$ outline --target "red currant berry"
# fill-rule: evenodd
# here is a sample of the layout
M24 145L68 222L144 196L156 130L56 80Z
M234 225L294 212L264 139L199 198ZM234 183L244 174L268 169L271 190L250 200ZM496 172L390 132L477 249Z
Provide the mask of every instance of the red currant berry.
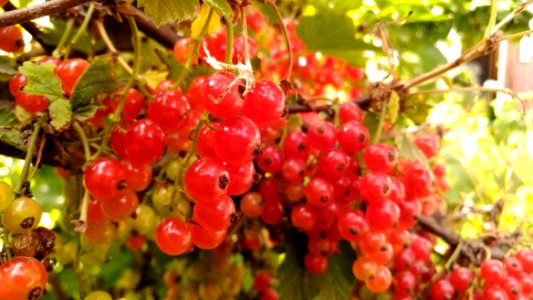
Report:
M107 199L101 201L102 211L107 218L115 222L119 222L128 218L134 213L136 209L139 204L139 200L136 194L132 191L128 189L123 189L118 191L115 195Z
M392 280L392 276L390 270L386 267L380 264L377 268L376 272L373 276L366 280L365 281L366 286L372 291L377 293L386 291L391 285Z
M17 52L22 51L24 46L24 42L21 30L17 27L13 25L13 26L0 27L0 49L7 52Z
M176 132L187 122L190 111L188 100L185 96L178 92L174 91L169 91L171 92L158 93L148 106L148 118L158 125L166 134Z
M66 61L60 64L55 70L56 74L62 82L63 89L68 96L72 93L77 82L82 75L89 66L90 64L86 60L78 58L74 58Z
M127 159L122 161L124 167L125 173L125 178L126 184L129 189L133 191L138 192L145 190L149 185L151 181L152 177L152 168L149 164L144 164L136 165Z
M227 235L227 231L225 229L216 231L206 229L199 225L192 223L190 226L192 237L192 243L198 248L206 250L213 249L219 246L225 239Z
M310 151L309 147L307 134L300 131L290 131L285 138L283 142L283 148L285 155L289 158L298 158L304 160L306 160L308 156Z
M364 149L367 145L369 141L369 133L367 128L362 124L356 121L350 121L341 126L338 133L338 137L340 145L344 151L348 153L353 154L358 152Z
M312 206L308 204L301 204L292 208L291 213L291 221L294 226L303 230L306 231L310 230L316 224L317 218L318 213L316 209Z
M83 175L85 186L90 194L96 198L103 199L114 196L117 192L120 181L124 180L126 175L123 165L115 159L102 157L90 163L87 167Z
M352 102L348 102L343 104L339 107L338 117L342 124L349 123L347 122L353 121L362 122L363 120L363 112L358 106L358 105Z
M274 145L270 145L262 148L262 154L258 155L255 160L260 169L264 172L273 173L278 173L282 168L284 161L283 153L280 148Z
M313 205L317 207L322 207L326 206L331 203L334 199L334 190L333 186L330 182L323 178L319 177L314 177L307 185L305 191L305 195L308 202Z
M507 276L503 263L500 261L491 259L486 261L481 265L480 272L482 279L488 284L502 284Z
M186 192L199 202L214 201L227 192L227 188L230 181L230 177L229 173L223 165L219 163L214 159L209 157L205 157L194 162L188 169L185 175L185 180L184 178Z
M359 211L352 210L350 211L346 211L341 213L338 218L337 225L338 231L341 237L349 241L358 241L362 237L369 231L369 227L367 222L363 214Z
M231 179L229 184L227 190L228 195L232 196L241 195L247 192L251 187L253 183L254 179L255 170L254 165L252 161L245 163L239 167L228 166L227 170Z
M305 255L304 260L304 264L307 271L312 274L321 274L325 272L328 266L328 261L327 257L309 252Z
M243 101L239 91L239 85L232 82L237 78L233 74L225 72L219 72L210 76L204 86L204 90L202 95L203 103L209 113L221 118L228 118L236 116L237 114L241 112Z
M31 257L19 256L11 259L0 265L0 279L2 283L0 287L0 299L20 300L29 299L38 299L44 294L47 280L47 274L46 270L39 260Z
M325 151L329 149L333 148L337 140L337 134L336 130L334 126L331 122L323 121L315 121L310 127L308 133L309 146L320 151Z
M184 253L192 247L192 236L189 224L176 217L171 217L162 221L157 227L155 235L156 243L161 250L168 255L179 255Z
M149 119L144 119L128 126L126 134L124 138L125 152L133 164L150 164L156 162L162 156L165 146L165 138L164 133L159 126Z
M243 116L247 117L256 123L258 127L262 128L270 125L276 121L282 116L285 105L285 96L279 86L270 81L258 81L255 85L248 93L245 97L242 112Z
M382 172L388 174L392 173L398 161L398 154L397 150L393 147L389 145L383 144L372 144L365 150L364 155L364 161L367 168L372 172Z
M221 160L231 165L240 165L253 160L254 156L260 154L260 148L261 136L258 127L249 119L245 117L237 117L233 118L227 119L220 123L220 127L216 130L214 148L217 155Z
M233 215L235 214L235 206L232 199L228 195L223 195L214 201L206 202L197 202L194 207L193 212L193 219L201 226L208 230L217 231L227 229L231 224Z

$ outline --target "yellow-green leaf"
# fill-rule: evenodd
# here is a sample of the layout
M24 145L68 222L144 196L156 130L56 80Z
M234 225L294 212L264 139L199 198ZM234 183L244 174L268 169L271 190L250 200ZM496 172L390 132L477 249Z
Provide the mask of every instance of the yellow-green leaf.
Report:
M153 21L158 26L162 25L160 24L176 21L180 22L187 19L191 19L195 13L195 8L198 3L198 0L138 0L138 7L144 7L145 12Z
M204 0L204 4L205 3L213 8L214 8L218 15L219 15L225 18L230 19L233 17L233 11L227 0Z
M398 117L400 106L400 99L399 94L392 90L391 95L389 100L387 110L388 108L389 120L393 125L396 121Z
M200 34L206 23L209 15L210 7L205 5L202 5L198 16L191 25L191 39L198 39L200 36ZM211 35L211 34L215 33L220 29L222 25L220 21L220 18L215 9L212 13L212 15L207 26L207 34Z

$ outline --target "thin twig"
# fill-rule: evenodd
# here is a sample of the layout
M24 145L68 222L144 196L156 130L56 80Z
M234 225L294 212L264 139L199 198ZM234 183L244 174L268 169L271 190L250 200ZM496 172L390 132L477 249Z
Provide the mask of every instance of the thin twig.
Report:
M268 4L273 8L276 14L278 21L279 21L281 30L286 44L288 55L288 68L287 73L285 77L285 81L290 81L293 63L293 56L291 43L288 34L283 18L279 9L273 0L268 0L267 3Z
M27 148L27 152L25 158L24 165L19 178L20 182L16 192L23 194L27 194L24 188L28 180L28 176L29 172L32 162L34 151L36 144L42 125L47 118L45 114L34 124L33 131L28 144Z
M39 166L41 161L44 148L46 141L46 135L43 135L42 139L40 143L34 168L31 174L29 175L28 180L29 182L34 177Z
M93 0L51 0L53 1L48 1L41 4L34 5L29 7L7 12L0 14L0 27L3 27L22 23L45 16L54 14L62 12L70 8L92 1Z
M95 8L95 4L94 2L90 4L83 21L81 25L78 29L75 35L71 40L64 52L65 56L65 59L68 59L71 50L81 37L85 32L86 34L86 30L92 17Z
M118 61L127 73L131 75L133 72L132 68L129 65L126 61L120 54L120 53L116 48L111 40L108 35L103 22L102 20L97 20L95 23L100 36L104 42L111 53L112 55L116 56Z

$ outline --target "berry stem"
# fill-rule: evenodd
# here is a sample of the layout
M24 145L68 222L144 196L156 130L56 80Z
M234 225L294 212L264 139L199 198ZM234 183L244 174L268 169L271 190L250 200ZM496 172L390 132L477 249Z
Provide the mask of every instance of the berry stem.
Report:
M116 123L118 123L121 117L122 112L124 108L127 93L132 86L140 70L140 57L141 53L140 48L140 37L138 29L134 18L128 15L126 18L131 29L134 51L134 56L133 69L130 77L127 83L119 94L122 97L116 110L110 117L111 122L105 125L102 143L99 149L94 155L91 160L98 158L107 145L109 140L111 131Z
M185 78L191 66L192 60L192 59L199 51L199 50L203 37L206 33L211 19L214 11L215 10L211 7L209 10L208 15L206 19L206 21L202 29L199 34L198 38L195 42L194 46L193 51L191 51L187 57L182 70L181 69L180 74L176 82L175 87L179 87Z
M59 58L62 56L62 49L64 46L66 42L72 31L74 23L74 19L73 18L69 18L66 24L66 27L60 40L57 46L54 50L52 54L54 57Z
M244 11L242 7L240 7L240 11L242 18L242 24L244 49L245 61L245 65L250 67L251 70L250 56L249 51L248 38L247 19L246 19Z
M226 28L226 34L227 38L226 45L226 52L225 63L230 64L232 63L233 51L233 40L234 34L232 24L230 19L225 17L224 20L225 20Z
M35 148L42 124L44 123L47 118L44 114L34 125L33 132L30 138L29 144L27 146L27 150L26 154L23 168L21 172L19 185L17 189L17 192L23 195L26 195L28 191L25 188L31 164L32 164L33 153Z
M89 6L83 21L81 25L73 38L72 38L70 42L64 51L65 59L66 60L69 56L72 49L77 42L86 31L93 14L95 8L95 4L93 1Z
M283 36L285 40L286 45L288 54L288 64L289 64L287 72L285 79L285 81L289 81L291 76L292 69L293 63L293 56L291 43L288 34L283 18L279 9L273 0L266 1L274 10L278 19Z
M387 106L388 102L383 102L381 111L380 113L379 122L377 126L375 134L372 140L372 143L378 143L381 137L382 132L384 124L386 114L387 110Z
M100 36L113 56L116 56L118 61L123 68L127 73L131 75L133 72L132 68L129 65L123 57L122 57L112 41L109 37L105 28L104 24L102 20L97 20L95 23Z
M73 124L73 128L77 133L79 136L82 143L83 148L86 161L87 160L89 160L91 156L90 151L89 143L86 135L85 132L78 122L74 122Z

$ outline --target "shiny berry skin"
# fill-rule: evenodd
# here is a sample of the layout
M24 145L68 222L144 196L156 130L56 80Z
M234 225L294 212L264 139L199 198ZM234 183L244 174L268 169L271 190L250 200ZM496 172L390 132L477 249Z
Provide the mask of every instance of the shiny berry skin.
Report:
M533 250L522 250L518 252L517 252L516 256L519 261L521 262L523 269L526 273L533 273Z
M148 118L158 125L166 134L176 132L186 123L189 115L190 107L187 98L179 92L173 91L160 93L155 96L155 98L150 103L147 110L148 114Z
M192 236L189 224L176 217L170 217L161 222L156 229L155 237L157 245L162 251L168 255L173 255L173 256L182 254L189 250L192 246Z
M313 205L318 207L322 207L327 205L333 201L334 191L333 185L325 179L320 177L315 177L308 183L305 190L305 194L307 201Z
M134 213L136 209L139 204L139 200L136 194L132 191L128 189L123 189L118 191L115 195L107 199L101 201L102 211L106 217L112 221L118 222L126 219Z
M204 90L202 94L202 101L208 112L220 118L228 118L233 117L240 113L243 105L243 100L239 92L238 84L230 85L235 80L235 75L225 72L217 72L209 77L204 86Z
M358 241L362 237L369 231L369 227L366 219L363 214L359 211L351 210L353 211L346 211L341 213L338 217L337 225L338 231L341 237L346 240L351 241Z
M255 155L259 154L259 149L261 141L260 131L253 121L245 117L236 117L234 118L227 119L220 123L220 127L216 130L214 147L217 157L223 161L231 165L241 165L247 162L252 161Z
M482 279L488 284L499 284L503 283L507 275L503 263L500 261L492 259L486 261L481 265L480 272Z
M243 116L247 117L256 123L256 125L260 128L266 127L272 124L282 116L285 105L285 95L278 85L270 81L258 81L252 89L245 95L242 111Z
M200 225L206 229L215 231L227 229L231 225L233 214L234 216L236 209L233 201L228 195L223 195L214 201L206 202L199 202L195 204L193 211L193 219Z
M19 256L11 259L0 265L0 279L2 283L0 287L0 299L18 300L39 299L45 291L47 279L47 273L40 261L31 257Z
M433 244L427 239L422 237L419 237L414 240L411 244L411 249L418 260L424 261L428 261L430 260L430 256L433 248Z
M216 130L215 130L206 126L200 129L196 146L196 150L199 156L203 157L210 156L215 156L214 143ZM217 122L210 125L211 127L218 128Z
M83 175L85 186L90 194L96 198L103 199L111 197L117 193L117 189L120 181L125 179L125 171L123 165L117 160L110 158L101 157L89 164L86 169Z
M407 198L422 198L427 196L431 194L432 188L432 181L430 171L426 170L420 162L416 161L417 162L407 162L403 164L402 168L402 172L404 175L402 178L402 182L404 186Z
M6 208L2 217L2 223L5 228L13 234L19 234L35 228L38 226L42 215L42 209L40 205L36 200L23 196L22 196L10 202L12 203Z
M201 75L196 77L195 77L191 83L188 90L187 91L187 96L189 100L191 108L195 110L201 111L204 109L204 105L202 95L204 88L205 85L208 80L208 76Z
M482 299L487 300L506 300L510 299L505 289L497 285L490 285L483 288L483 290Z
M385 291L391 286L392 278L392 276L390 270L386 267L380 264L377 268L376 273L370 278L366 280L365 281L366 286L372 291L377 293Z
M394 274L394 289L395 293L402 295L408 295L414 292L417 287L418 284L417 279L413 273L408 271L404 271L402 272L398 272Z
M122 114L125 122L130 122L137 118L137 117L145 107L145 99L143 95L137 90L131 87L128 92L125 96L124 105ZM107 98L103 100L103 104L111 111L115 111L118 107L124 96L118 95L118 92L114 93ZM121 88L119 93L123 93L123 88Z
M192 39L187 37L185 37L178 39L175 43L173 49L173 53L176 60L182 64L184 64L188 55L194 50L194 43L195 43ZM193 63L194 61L194 57L192 61Z
M255 169L254 165L252 161L245 163L239 167L228 166L227 168L231 180L227 188L228 195L232 196L241 195L247 192L251 187L253 183L254 179Z
M209 157L201 158L194 162L188 169L185 175L185 180L184 178L186 192L198 202L214 201L227 192L227 188L230 181L230 177L229 173L225 167L213 158Z
M283 149L285 154L287 158L298 158L304 160L306 160L309 155L310 148L307 135L301 131L290 131L285 138L283 142Z
M260 169L264 172L272 173L276 173L280 171L283 165L284 160L284 156L282 150L278 147L274 145L269 145L262 148L262 153L255 158L255 160Z
M328 266L328 260L326 256L314 254L310 252L305 255L304 260L304 264L307 271L312 274L321 274L325 272Z
M380 202L373 202L369 204L365 213L366 216L371 229L375 231L383 231L395 227L398 223L400 215L400 210L396 204L388 200Z
M263 208L263 198L260 193L254 192L248 192L241 198L240 205L240 209L246 217L258 217L262 214Z
M192 241L195 246L201 249L207 250L216 248L224 241L227 235L226 230L221 230L215 231L206 229L199 225L192 223L190 226L192 237Z
M521 281L516 278L512 276L508 276L505 280L502 286L506 291L509 296L514 296L518 295L522 293L522 285Z
M322 154L319 158L318 164L319 166L319 171L321 175L329 179L334 180L338 179L342 176L348 171L351 161L350 157L343 151L339 149L332 149Z
M370 173L359 180L358 188L364 200L368 202L380 202L385 200L390 195L391 191L391 178L383 173Z
M0 181L0 212L3 212L11 203L14 199L14 196L13 189L10 185L3 181Z
M310 147L321 151L325 151L330 149L334 146L337 141L337 134L336 130L334 126L331 122L323 121L315 121L310 127L308 133L308 139Z
M281 202L277 199L275 198L265 198L265 200L263 203L263 210L261 215L260 218L264 223L273 225L278 223L282 221L281 220L283 216L283 206Z
M133 164L150 164L156 162L162 155L165 148L165 138L164 133L160 127L152 121L148 119L144 119L134 123L133 123L128 126L126 134L124 138L125 152Z
M124 167L125 173L125 178L126 184L129 189L133 191L138 192L145 190L149 185L151 181L152 177L152 167L147 164L141 164L137 165L126 159L122 161Z
M0 49L7 52L17 52L22 51L24 46L24 42L21 30L17 26L11 25L13 26L0 27Z
M124 141L125 133L121 132L118 128L114 128L111 133L109 142L112 150L117 155L121 158L126 158L127 156L125 149Z
M508 256L510 257L505 257L503 260L504 265L506 270L509 275L517 276L521 274L523 271L523 267L521 262L517 258L513 256Z
M398 161L398 154L397 150L393 147L389 145L383 144L371 144L366 149L364 153L364 161L367 168L372 172L382 172L388 174L392 173Z
M425 157L429 159L433 157L437 154L438 150L438 144L437 137L433 135L426 135L419 137L414 140L414 143L417 147L425 156Z
M55 68L55 73L59 78L62 84L64 92L68 95L72 93L77 82L83 73L90 65L86 60L78 58L73 58L65 61Z
M375 275L378 265L375 261L370 258L366 256L360 256L355 260L352 266L352 272L357 279L361 281L364 281Z
M360 240L358 244L360 249L363 254L371 254L371 253L379 251L380 249L384 247L387 242L387 238L386 238L385 234L377 232L369 232L362 238Z
M338 132L338 137L339 143L342 149L348 153L353 154L358 152L364 149L367 145L369 141L369 133L367 128L362 124L356 121L351 121L346 123L341 126Z
M310 230L314 226L316 222L318 217L318 213L316 209L312 206L308 204L300 204L292 208L291 213L291 221L294 226L305 231Z
M11 78L9 82L9 88L11 95L15 97L20 93L27 82L27 78L22 74L18 73Z
M363 120L363 112L358 106L358 105L352 102L348 102L343 104L339 107L338 115L341 122L343 124L353 121L362 122Z
M284 161L281 170L281 175L284 181L288 183L300 183L304 181L305 175L306 166L304 161L300 159L295 159L291 158Z
M23 92L19 92L15 97L15 101L19 106L23 108L28 112L33 114L45 111L48 106L48 101L46 97L38 95L34 95Z
M431 284L430 290L429 292L432 300L448 300L453 299L453 297L456 291L455 290L449 279L445 278L441 278Z

